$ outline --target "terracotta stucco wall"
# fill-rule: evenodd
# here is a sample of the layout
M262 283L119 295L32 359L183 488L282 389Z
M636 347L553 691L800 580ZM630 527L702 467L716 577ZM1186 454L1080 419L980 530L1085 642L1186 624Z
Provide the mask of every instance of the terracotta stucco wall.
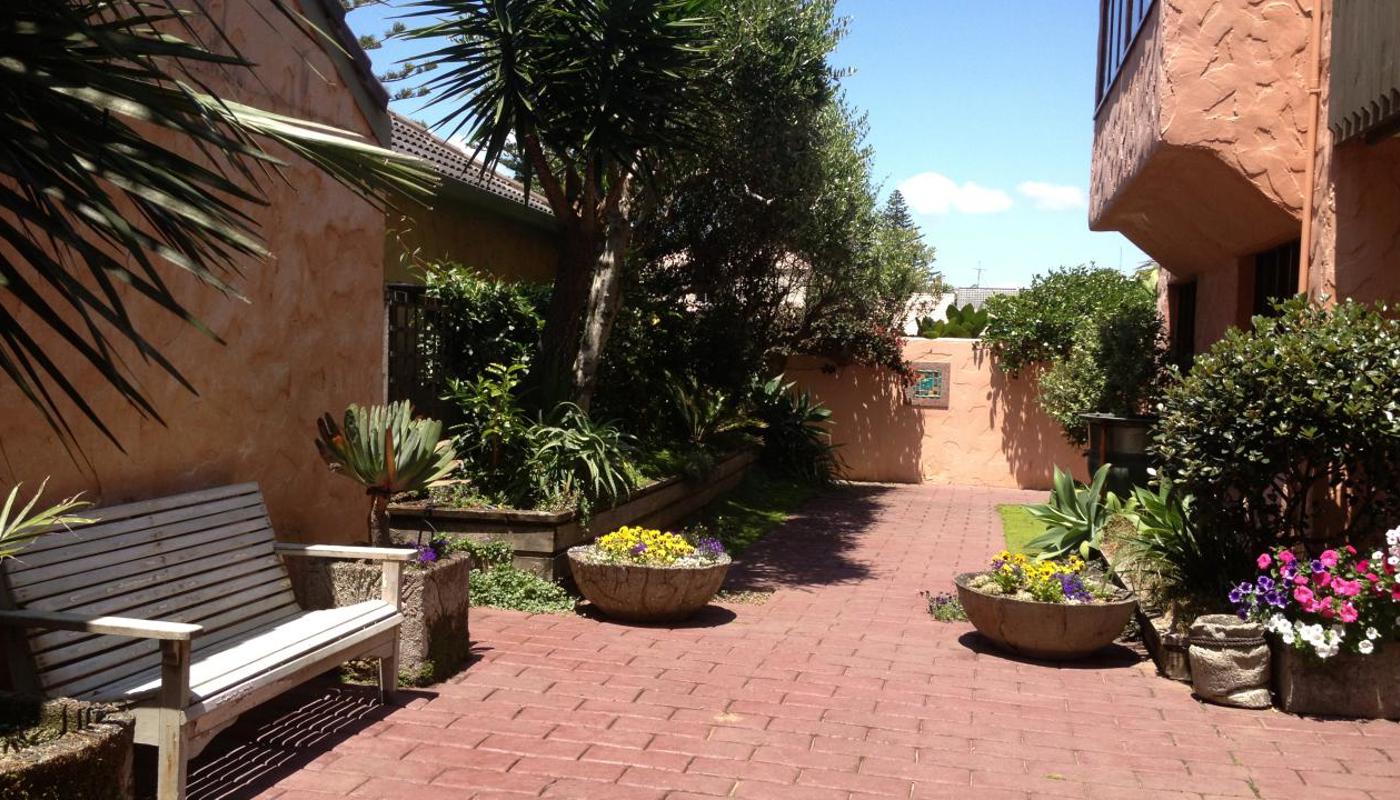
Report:
M441 197L431 210L416 211L409 217L397 217L386 240L386 278L391 282L421 282L402 257L406 251L413 254L413 263L441 261L453 261L503 279L539 283L552 283L557 267L560 244L558 234L535 225L506 217L467 203Z
M827 372L828 360L811 357L793 358L787 366L787 375L833 410L833 435L847 468L847 477L855 480L992 486L1049 489L1054 465L1072 469L1078 479L1086 478L1083 453L1065 442L1058 427L1037 407L1032 379L1012 380L994 367L989 356L978 352L974 340L915 338L908 340L903 353L911 361L945 362L951 364L949 409L919 408L906 404L899 380L885 371L851 365Z
M248 262L237 284L250 303L230 299L167 268L164 272L177 293L228 345L222 346L135 297L129 304L149 338L193 383L200 395L191 395L160 372L131 357L134 375L166 420L167 426L141 419L73 358L62 363L128 450L124 456L84 423L78 423L79 439L92 466L77 467L9 382L0 382L0 486L22 479L32 486L51 475L49 498L80 491L103 505L230 482L257 480L265 491L274 524L283 538L345 542L364 539L367 502L360 488L327 472L314 449L315 419L324 411L340 411L349 403L383 400L383 215L312 168L295 162L285 170L286 181L267 180L269 207L250 209L275 257L268 263ZM249 3L210 3L237 44L259 67L260 82L244 78L230 93L240 101L308 117L369 136L372 129L325 53L296 33L275 31L255 16Z

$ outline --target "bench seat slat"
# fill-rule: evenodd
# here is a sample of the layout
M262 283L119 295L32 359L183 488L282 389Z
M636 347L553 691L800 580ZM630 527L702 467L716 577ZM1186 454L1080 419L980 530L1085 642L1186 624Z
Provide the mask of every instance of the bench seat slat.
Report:
M398 624L402 618L397 609L381 600L371 600L349 606L301 613L273 627L196 657L191 662L192 706L248 682L282 664L331 644L345 636L367 629L386 629ZM83 694L84 699L111 701L138 701L151 696L159 689L159 668L145 671L127 680L107 685Z

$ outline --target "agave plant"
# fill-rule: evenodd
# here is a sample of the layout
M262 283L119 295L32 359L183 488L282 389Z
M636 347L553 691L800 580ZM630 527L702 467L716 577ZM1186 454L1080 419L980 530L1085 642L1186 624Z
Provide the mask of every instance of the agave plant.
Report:
M831 483L843 468L836 445L832 441L830 431L832 411L817 400L806 390L797 390L794 382L788 381L780 374L754 387L754 399L758 416L762 423L765 459L774 466L789 474L820 484Z
M0 560L13 557L30 541L38 536L56 528L87 524L94 520L76 516L73 512L89 507L90 503L81 500L75 495L46 508L35 511L35 506L47 484L47 478L35 493L22 508L15 508L21 485L12 488L0 512Z
M702 385L694 376L683 379L670 377L668 387L684 435L692 446L701 447L713 443L714 439L722 434L762 427L762 423L745 414L739 403L728 393L720 389Z
M435 420L413 418L411 403L404 401L365 407L351 404L347 409L340 427L328 413L318 420L317 450L332 471L350 478L364 486L372 501L369 522L370 539L378 546L392 546L387 506L391 497L399 493L425 490L432 483L445 477L453 468L456 456L449 440L442 439L442 423Z
M1094 474L1089 485L1078 484L1070 475L1055 467L1051 496L1047 503L1027 506L1028 513L1046 526L1045 532L1028 543L1027 550L1041 559L1051 559L1076 554L1087 561L1101 553L1103 529L1109 519L1131 507L1112 493L1105 493L1104 488L1111 466L1105 463Z

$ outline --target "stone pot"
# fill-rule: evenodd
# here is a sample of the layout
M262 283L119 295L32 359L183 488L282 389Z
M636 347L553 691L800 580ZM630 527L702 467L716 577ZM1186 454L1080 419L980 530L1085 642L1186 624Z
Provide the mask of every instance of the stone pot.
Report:
M400 607L404 617L400 635L400 676L405 684L416 685L440 680L455 673L466 661L470 651L469 626L471 558L461 554L422 567L406 563L402 575ZM338 607L381 597L381 567L379 563L354 561L325 561L325 573L320 580L322 595L314 598L314 608Z
M981 635L1000 647L1022 656L1046 660L1070 660L1086 657L1111 643L1122 633L1132 616L1136 603L1134 598L1090 604L1066 604L1038 602L987 594L970 587L968 582L984 572L959 574L955 579L959 598L969 619Z
M1189 660L1193 690L1198 697L1208 702L1240 708L1263 709L1272 707L1270 688L1270 653L1262 625L1257 622L1242 620L1232 614L1213 614L1199 617L1192 623L1189 641Z
M132 796L132 766L134 719L108 705L65 699L46 701L0 692L0 797L30 800L129 800Z
M702 567L664 567L620 564L592 563L579 556L588 546L578 546L567 551L573 578L583 596L606 615L623 620L639 622L681 621L705 607L720 589L732 562L727 555L720 562Z
M1386 642L1376 654L1364 655L1343 652L1324 660L1295 649L1270 636L1277 701L1282 710L1297 714L1400 720L1400 642Z

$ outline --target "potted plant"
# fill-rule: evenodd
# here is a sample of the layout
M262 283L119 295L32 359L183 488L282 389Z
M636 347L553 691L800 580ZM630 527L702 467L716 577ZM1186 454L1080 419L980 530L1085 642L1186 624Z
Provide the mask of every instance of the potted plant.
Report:
M1384 547L1364 554L1351 545L1322 551L1316 558L1303 557L1284 547L1258 556L1256 578L1233 587L1228 595L1241 617L1261 621L1270 634L1274 658L1275 691L1281 708L1292 713L1400 720L1400 619L1400 583L1396 574L1400 559L1400 527L1387 533Z
M1068 660L1086 657L1114 641L1123 632L1137 602L1127 593L1085 570L1085 562L1074 555L1062 561L1048 560L1038 561L1004 551L997 555L988 571L962 574L955 578L959 599L967 616L981 635L1002 648L1023 656L1048 660Z
M673 621L685 619L707 605L721 587L732 560L714 537L691 537L639 527L623 527L598 539L592 544L571 548L568 553L573 578L584 597L605 614L619 619L642 622Z
M414 567L404 572L400 592L400 608L405 617L400 636L400 676L408 685L417 685L449 674L466 659L469 647L468 625L471 558L451 552L444 539L427 543L395 541L387 508L391 497L400 493L422 491L451 472L456 456L449 440L442 439L440 421L413 418L412 405L406 401L382 406L349 406L339 427L328 413L318 423L317 449L331 469L362 484L371 498L369 528L371 541L377 546L413 546L420 552ZM376 563L318 560L304 568L313 571L305 582L308 607L342 606L379 597L381 568Z

